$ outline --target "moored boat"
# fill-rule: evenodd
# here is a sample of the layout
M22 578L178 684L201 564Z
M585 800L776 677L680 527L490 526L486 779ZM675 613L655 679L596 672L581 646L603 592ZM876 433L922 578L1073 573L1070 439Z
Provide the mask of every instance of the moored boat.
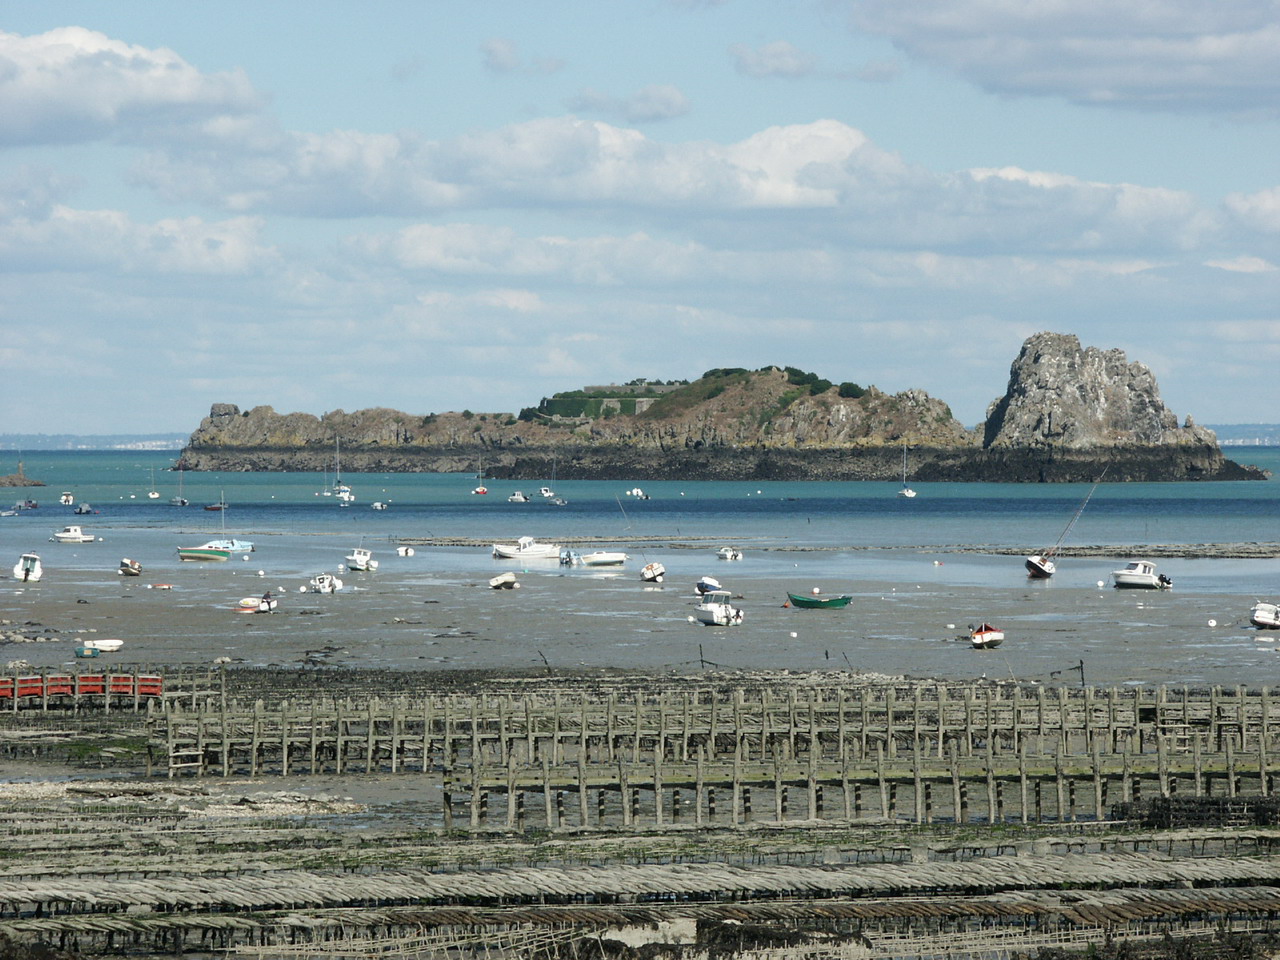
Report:
M1036 554L1026 557L1024 563L1028 576L1034 579L1049 579L1056 571L1056 566L1051 558L1047 554Z
M709 576L702 576L695 584L695 589L698 595L704 595L710 592L724 589L718 580Z
M980 649L991 649L999 646L1005 638L1004 631L984 622L976 627L970 626L969 638L973 647Z
M378 561L373 559L369 549L361 547L353 548L352 553L345 558L349 570L360 572L372 572L378 568Z
M239 610L260 613L270 613L276 611L278 604L278 599L268 590L260 597L253 596L242 598L239 602Z
M140 562L127 558L122 558L117 571L118 575L135 577L141 575L142 569Z
M34 553L24 553L13 569L13 578L25 582L37 582L42 578L43 572L40 557Z
M642 581L653 583L661 583L665 575L665 568L663 564L656 562L649 562L640 570L640 577Z
M619 566L624 564L629 557L626 553L619 551L596 551L583 554L575 551L567 550L562 550L560 557L561 563L565 565L576 565L593 567L606 566Z
M840 609L848 606L852 599L852 595L824 595L817 593L808 595L788 593L788 602L795 607L810 609Z
M1250 613L1250 621L1252 625L1261 629L1280 629L1280 606L1273 602L1257 601Z
M563 547L558 544L539 543L532 536L526 536L518 539L517 544L494 544L492 548L492 554L495 558L508 559L559 559Z
M228 546L219 546L218 542L212 541L202 545L189 547L178 547L179 560L184 561L229 561L233 550Z
M698 621L706 625L730 626L742 624L744 617L743 611L731 605L732 595L728 590L712 590L704 594L701 601L695 608L695 616Z
M1172 585L1172 580L1162 574L1157 574L1156 566L1152 561L1130 561L1124 568L1111 572L1115 588L1160 589L1169 589Z
M92 542L96 539L94 535L83 531L81 527L76 525L69 525L56 532L50 539L52 542L69 543L88 543Z
M520 586L514 572L507 572L494 577L489 580L489 586L494 589L515 589Z
M719 549L716 554L718 559L734 561L743 559L743 554L741 550L735 547L730 546L726 546Z
M344 585L342 580L331 574L327 573L321 573L314 577L309 582L310 592L324 594L332 594L337 592L342 589Z
M507 498L508 502L515 503L525 503L530 502L530 498L520 490L515 491Z

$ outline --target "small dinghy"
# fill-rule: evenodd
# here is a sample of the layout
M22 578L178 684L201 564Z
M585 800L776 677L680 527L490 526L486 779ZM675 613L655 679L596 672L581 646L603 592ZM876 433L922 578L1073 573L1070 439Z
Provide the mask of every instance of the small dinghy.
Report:
M489 580L489 586L494 589L517 589L519 585L514 572L506 572L495 577Z
M715 578L708 576L702 576L695 584L695 589L698 595L704 595L710 592L715 591L723 590L722 585Z
M138 561L127 558L122 558L117 573L122 576L136 577L141 575L142 567Z

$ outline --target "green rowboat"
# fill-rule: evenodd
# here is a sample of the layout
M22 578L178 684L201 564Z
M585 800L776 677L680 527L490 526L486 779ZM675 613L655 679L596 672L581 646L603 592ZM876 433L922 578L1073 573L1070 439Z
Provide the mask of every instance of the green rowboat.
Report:
M799 608L814 608L837 609L846 607L852 599L852 595L800 595L788 593L789 602Z

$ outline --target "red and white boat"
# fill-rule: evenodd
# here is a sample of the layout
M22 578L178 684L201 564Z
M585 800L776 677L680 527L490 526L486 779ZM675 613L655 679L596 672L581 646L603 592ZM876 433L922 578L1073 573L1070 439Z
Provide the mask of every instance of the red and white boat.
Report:
M970 641L975 648L988 649L998 647L1003 641L1005 637L1004 631L984 622L976 627L970 627Z

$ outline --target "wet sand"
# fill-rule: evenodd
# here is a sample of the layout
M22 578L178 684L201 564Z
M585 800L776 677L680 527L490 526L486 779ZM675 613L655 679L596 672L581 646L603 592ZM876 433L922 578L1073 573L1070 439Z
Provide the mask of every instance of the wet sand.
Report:
M333 596L298 592L299 578L257 576L256 561L184 566L167 574L173 588L160 590L149 577L123 578L97 570L64 571L34 586L7 581L0 595L0 637L37 640L0 643L0 665L22 660L36 668L109 663L154 665L223 662L256 666L375 667L398 670L573 671L618 668L640 672L693 673L710 670L838 671L957 679L991 678L1080 683L1095 684L1272 684L1277 679L1276 634L1258 631L1247 624L1253 597L1199 591L1178 583L1171 592L1118 591L1077 570L1046 582L1029 581L1013 570L1007 557L885 551L883 578L839 581L812 575L822 567L812 563L791 577L743 564L702 564L733 590L747 616L742 626L719 628L689 622L695 602L691 576L653 586L639 582L637 560L619 572L566 571L554 562L513 566L522 587L516 590L491 590L487 573L442 572L423 546L418 565L386 563L375 574L345 574L346 589ZM785 605L787 591L808 592L813 588L855 596L844 611L800 610ZM982 619L1004 628L1008 638L997 650L979 651L957 637ZM75 659L75 649L89 638L120 638L124 647L91 661ZM274 614L240 613L237 602L271 589L281 600ZM1232 553L1198 553L1199 544L1181 556L1236 556ZM1115 564L1093 562L1104 572Z

